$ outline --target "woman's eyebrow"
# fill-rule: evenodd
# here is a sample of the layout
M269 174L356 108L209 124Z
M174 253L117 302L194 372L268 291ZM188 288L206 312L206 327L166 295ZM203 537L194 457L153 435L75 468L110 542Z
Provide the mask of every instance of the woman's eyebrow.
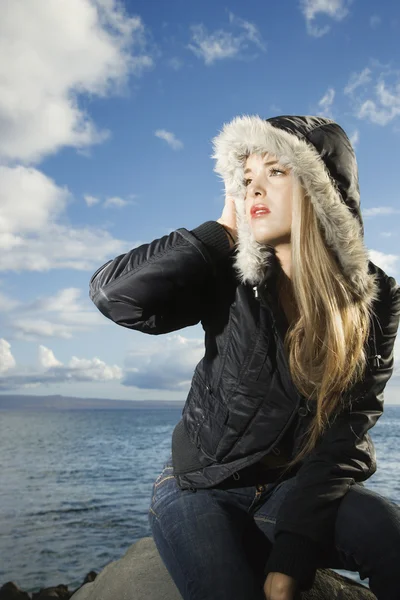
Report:
M278 163L278 160L271 160L271 161L263 163L265 167L266 166L270 166L274 164ZM251 168L248 168L244 170L244 174L251 172Z

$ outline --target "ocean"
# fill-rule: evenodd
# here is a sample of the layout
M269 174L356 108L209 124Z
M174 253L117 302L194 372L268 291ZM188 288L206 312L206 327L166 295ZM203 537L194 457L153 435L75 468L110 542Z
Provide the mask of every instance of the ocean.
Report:
M0 410L0 586L12 580L24 591L35 592L44 587L65 583L71 591L81 585L86 574L92 570L98 572L109 562L119 559L134 542L151 534L147 517L153 483L170 453L172 430L181 417L181 409L92 409L59 411L46 409ZM378 470L365 485L400 505L399 446L400 406L388 405L382 417L371 431L377 454ZM360 581L357 573L338 571L367 586L368 580Z

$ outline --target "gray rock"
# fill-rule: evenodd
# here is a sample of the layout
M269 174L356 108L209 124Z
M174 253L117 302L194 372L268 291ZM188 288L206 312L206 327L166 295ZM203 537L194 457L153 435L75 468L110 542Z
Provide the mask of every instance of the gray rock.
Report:
M146 537L133 544L122 558L106 565L93 582L86 583L71 596L71 600L182 600L181 596L162 561L152 538ZM318 569L313 588L300 594L301 600L376 600L375 595L362 585L329 569Z
M11 581L5 583L0 589L0 600L30 600L31 596L26 592L25 592L18 587L18 585Z

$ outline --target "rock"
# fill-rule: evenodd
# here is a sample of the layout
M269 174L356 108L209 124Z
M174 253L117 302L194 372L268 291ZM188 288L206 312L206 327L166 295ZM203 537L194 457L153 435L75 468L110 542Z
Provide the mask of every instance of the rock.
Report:
M119 560L109 563L97 576L94 581L86 583L73 593L70 600L183 600L160 557L152 537L145 537L133 544ZM375 595L366 587L329 569L318 569L313 588L300 594L301 600L377 600Z
M33 593L32 600L50 600L55 598L62 600L69 600L73 592L69 591L66 585L61 584L53 587L44 588L40 588L39 592Z
M79 590L87 583L93 582L96 578L97 577L97 573L94 571L90 571L85 577L83 583L71 593L71 595L76 593Z
M347 577L341 575L330 569L318 569L312 589L301 594L301 600L377 600L376 596L367 588L361 584Z
M87 583L93 582L97 576L96 571L90 571L85 577L83 584L73 591L68 591L68 586L61 584L52 587L42 588L38 592L34 592L32 596L28 593L22 590L13 582L8 582L0 588L0 600L48 600L52 599L67 600L84 585Z
M22 591L14 582L6 582L0 589L0 600L30 600L30 595L26 592Z
M87 583L74 593L71 598L75 600L162 600L182 600L180 594L161 560L152 538L148 537L141 539L128 548L123 557L106 565L93 582Z
M83 584L94 581L97 576L97 573L94 571L90 571L85 577Z

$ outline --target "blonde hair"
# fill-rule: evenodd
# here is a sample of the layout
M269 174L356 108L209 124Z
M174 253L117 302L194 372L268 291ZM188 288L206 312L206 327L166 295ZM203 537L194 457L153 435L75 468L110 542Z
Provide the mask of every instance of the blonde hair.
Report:
M284 472L290 469L312 451L329 423L330 418L342 407L344 392L363 378L367 364L365 345L369 334L371 309L360 298L354 298L343 275L335 254L327 245L310 199L305 193L300 180L294 176L291 236L291 270L292 292L296 315L285 336L284 345L293 382L299 393L305 396L310 406L314 403L315 415L303 438L304 442L297 456L288 463Z

